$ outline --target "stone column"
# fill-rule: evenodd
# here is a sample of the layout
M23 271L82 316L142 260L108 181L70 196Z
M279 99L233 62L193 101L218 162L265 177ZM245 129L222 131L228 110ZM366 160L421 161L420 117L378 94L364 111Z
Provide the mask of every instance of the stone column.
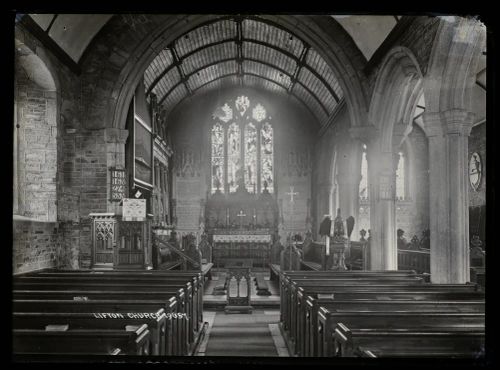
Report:
M382 152L377 142L367 146L368 170L370 189L370 198L371 250L371 261L370 265L372 270L397 270L397 242L396 227L395 204L395 180L394 157L393 152Z
M350 130L352 136L360 140L367 145L368 176L370 207L370 228L371 232L370 253L370 270L397 270L397 242L395 208L395 178L394 155L392 151L382 150L382 140L381 136L376 128L372 126L366 127L355 127Z
M459 284L468 282L470 278L469 263L469 216L468 212L469 198L467 185L468 173L468 138L472 125L472 115L464 110L457 109L438 113L424 113L424 120L429 141L429 152L430 234L430 259L431 281L435 283Z
M336 208L340 208L342 217L345 220L348 216L353 216L355 220L355 224L351 236L357 237L358 233L359 205L359 186L361 178L361 151L360 142L349 140L340 152L339 160L337 162L338 167L337 176L337 182L339 194L339 203ZM331 210L335 213L332 216L336 215L336 210Z
M119 206L119 202L111 202L110 200L111 179L110 168L125 169L125 145L128 135L128 130L113 128L107 128L103 130L106 144L107 167L108 171L107 176L107 212L111 212L121 216L122 208Z

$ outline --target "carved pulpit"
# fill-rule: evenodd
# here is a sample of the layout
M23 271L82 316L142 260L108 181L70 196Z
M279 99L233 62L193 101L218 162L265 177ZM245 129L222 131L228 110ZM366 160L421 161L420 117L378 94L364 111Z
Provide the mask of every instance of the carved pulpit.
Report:
M235 192L228 194L224 194L218 189L208 198L205 209L205 223L206 231L209 237L209 242L212 246L212 261L216 268L224 267L226 262L233 259L245 259L253 262L252 267L266 267L271 259L271 249L274 242L274 237L277 233L278 217L278 207L275 199L265 186L261 194L249 193L242 181Z

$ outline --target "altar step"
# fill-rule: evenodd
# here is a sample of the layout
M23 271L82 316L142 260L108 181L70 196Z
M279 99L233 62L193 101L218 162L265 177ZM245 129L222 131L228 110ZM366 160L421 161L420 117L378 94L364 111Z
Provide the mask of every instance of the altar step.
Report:
M218 297L204 297L203 308L205 310L224 311L227 304L226 296L220 296ZM280 306L280 302L279 297L274 297L272 298L268 297L264 297L267 299L261 299L257 298L256 300L251 300L251 305L253 309L278 309L279 311Z

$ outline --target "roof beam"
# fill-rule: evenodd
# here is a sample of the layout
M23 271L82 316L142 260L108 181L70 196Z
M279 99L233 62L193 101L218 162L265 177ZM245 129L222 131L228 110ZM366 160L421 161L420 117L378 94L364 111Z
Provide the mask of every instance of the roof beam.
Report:
M308 70L321 82L334 98L337 103L340 101L340 98L333 89L317 71L305 62L306 54L304 53L305 49L303 51L301 58L297 58L294 54L270 44L257 40L241 38L241 44L238 45L237 52L237 62L241 57L241 63L244 59L242 47L244 42L252 43L268 47L287 56L295 61L298 65L302 62L301 67L304 67ZM239 40L238 38L234 39L228 39L205 45L190 52L183 57L177 59L180 64L187 58L192 55L206 48L229 42L234 42L238 44ZM149 94L160 80L175 66L175 59L174 62L161 73L157 77L149 86L146 94ZM301 68L296 68L297 77L298 79L298 71ZM250 57L245 59L250 60ZM306 48L309 50L310 46ZM202 67L198 70L204 69ZM264 65L266 63L262 61ZM292 86L288 88L294 87Z
M174 62L173 64L175 65L178 71L180 76L180 81L185 85L187 92L188 90L188 95L192 95L192 92L187 83L187 79L181 66L181 61L178 56L176 51L174 42L170 45L169 49L172 55ZM169 94L165 95L166 96Z
M297 65L295 71L291 80L291 83L289 88L289 92L291 92L295 84L298 79L298 76L301 70L305 63L305 59L308 52L310 48L310 46L304 44L304 47L301 55L297 63Z

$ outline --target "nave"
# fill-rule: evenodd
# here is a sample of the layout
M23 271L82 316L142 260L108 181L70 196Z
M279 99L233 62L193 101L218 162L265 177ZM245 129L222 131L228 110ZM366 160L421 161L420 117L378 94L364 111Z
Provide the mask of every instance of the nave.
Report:
M487 128L486 101L496 105L486 89L487 24L478 18L453 15L239 14L48 14L27 12L14 14L13 135L5 135L13 144L12 275L13 358L16 362L149 361L208 361L224 357L282 360L287 358L368 361L372 358L425 358L485 364L491 351L486 335L487 262L486 249L495 245L486 239L486 220L493 220L494 207L486 207L487 193Z

